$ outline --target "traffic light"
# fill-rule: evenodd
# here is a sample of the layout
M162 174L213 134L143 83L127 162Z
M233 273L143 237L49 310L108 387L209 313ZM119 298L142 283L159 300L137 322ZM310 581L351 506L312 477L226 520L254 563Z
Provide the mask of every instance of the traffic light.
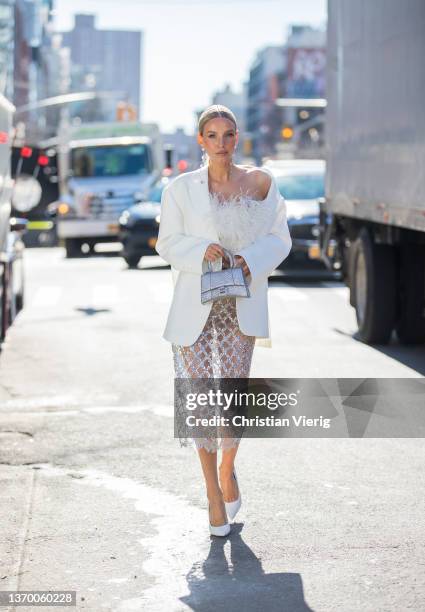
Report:
M285 140L291 140L294 134L294 130L289 126L284 126L281 131L282 138Z
M129 120L132 121L136 121L137 119L137 110L135 105L129 104L128 106Z
M250 138L245 138L243 142L243 154L247 156L249 156L251 155L253 150L253 146L252 139Z
M165 144L164 147L165 164L165 168L173 168L173 159L174 149L173 145L169 144Z
M117 103L116 110L116 121L137 121L137 111L136 106L127 102L122 101Z
M300 107L297 112L297 125L301 125L310 120L310 124L314 118L323 113L323 108L312 108Z

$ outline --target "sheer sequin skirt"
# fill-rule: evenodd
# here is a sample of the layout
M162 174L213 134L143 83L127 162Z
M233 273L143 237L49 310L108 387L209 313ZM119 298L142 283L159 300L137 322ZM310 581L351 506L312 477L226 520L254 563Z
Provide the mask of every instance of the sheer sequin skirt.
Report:
M214 301L208 319L201 334L195 343L190 346L184 346L172 344L175 378L187 379L249 378L253 351L255 343L255 336L248 336L242 333L239 327L236 309L236 298L225 298ZM186 423L187 412L185 407L179 408L178 401L175 412L176 426L181 446L186 446L194 444L197 449L204 448L210 452L216 452L219 448L224 449L232 448L239 445L241 434L226 427L206 426L193 438ZM216 408L212 406L202 408L203 416L210 417L216 415Z

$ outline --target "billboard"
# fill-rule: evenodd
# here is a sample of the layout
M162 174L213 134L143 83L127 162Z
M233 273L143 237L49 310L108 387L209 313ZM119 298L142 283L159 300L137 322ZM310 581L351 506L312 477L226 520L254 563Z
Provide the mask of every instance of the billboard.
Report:
M303 97L307 98L314 97L325 97L325 84L326 52L325 48L288 48L287 89L287 97Z

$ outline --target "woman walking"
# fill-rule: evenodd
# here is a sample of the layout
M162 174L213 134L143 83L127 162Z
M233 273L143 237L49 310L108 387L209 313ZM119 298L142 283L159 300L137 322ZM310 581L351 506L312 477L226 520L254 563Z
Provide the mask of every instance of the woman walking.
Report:
M223 105L213 105L205 110L199 118L198 143L203 149L206 162L200 169L180 175L163 190L159 233L156 250L171 266L174 284L174 294L163 338L172 343L175 377L181 379L248 378L256 339L269 339L267 292L269 274L290 254L291 240L287 224L285 203L271 174L263 169L238 165L233 162L233 155L238 142L238 131L235 115ZM209 504L209 525L211 535L227 535L230 530L229 520L234 518L241 505L241 496L234 466L241 435L211 427L202 429L202 436L193 439L200 458ZM230 266L228 253L234 256L235 265L241 267L249 289L249 297L227 297L201 304L201 276L211 265L214 271ZM181 445L192 443L183 413L176 417ZM217 472L217 449L222 451L221 463Z

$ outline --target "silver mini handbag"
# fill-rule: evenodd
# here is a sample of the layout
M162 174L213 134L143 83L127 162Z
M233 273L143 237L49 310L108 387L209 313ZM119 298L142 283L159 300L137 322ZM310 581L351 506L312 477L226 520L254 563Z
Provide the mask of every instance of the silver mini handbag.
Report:
M225 250L226 255L229 257L231 267L213 272L210 260L208 263L208 271L201 275L201 300L202 304L228 297L250 297L249 289L241 267L235 267L235 263L234 256L229 252Z

